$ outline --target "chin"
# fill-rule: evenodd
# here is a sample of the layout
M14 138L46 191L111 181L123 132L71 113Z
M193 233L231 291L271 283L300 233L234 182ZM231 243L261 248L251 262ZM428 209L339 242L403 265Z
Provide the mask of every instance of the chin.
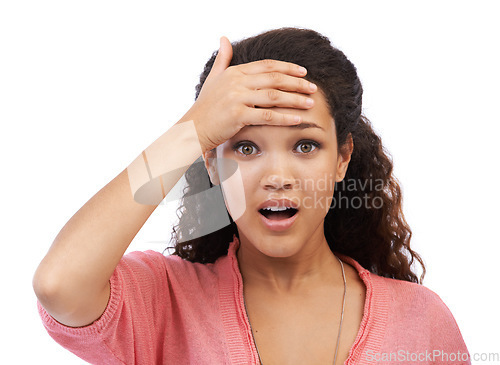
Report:
M278 237L276 236L267 236L269 237L262 238L258 244L254 244L256 249L263 254L270 257L280 258L284 258L294 256L302 249L291 241L289 236Z

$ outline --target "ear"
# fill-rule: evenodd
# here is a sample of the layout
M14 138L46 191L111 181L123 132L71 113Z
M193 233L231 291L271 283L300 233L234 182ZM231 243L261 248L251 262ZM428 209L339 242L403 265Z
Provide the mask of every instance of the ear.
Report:
M344 179L351 157L354 147L351 133L349 133L345 143L341 146L339 156L338 155L337 167L336 182L340 182Z
M213 185L219 185L220 181L218 172L216 164L216 148L213 149L208 151L207 151L202 154L202 157L204 161L205 166L209 174L210 179Z

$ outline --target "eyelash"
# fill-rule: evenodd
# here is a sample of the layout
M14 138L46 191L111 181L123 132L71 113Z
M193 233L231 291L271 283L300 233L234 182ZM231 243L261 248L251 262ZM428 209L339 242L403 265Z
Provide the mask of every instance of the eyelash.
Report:
M304 155L309 155L321 147L321 144L315 141L309 140L302 140L295 146L297 147L301 145L302 144L310 144L314 146L315 147L312 151L304 153L300 153ZM255 146L252 142L248 141L241 141L236 143L235 143L232 148L234 151L238 151L240 147L247 145L251 145L254 149L256 147ZM246 157L253 156L253 154L247 154L239 153L246 158Z

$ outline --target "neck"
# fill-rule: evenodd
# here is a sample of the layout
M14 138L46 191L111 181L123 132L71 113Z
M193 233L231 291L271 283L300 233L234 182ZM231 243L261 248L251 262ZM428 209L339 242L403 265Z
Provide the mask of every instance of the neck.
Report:
M305 244L301 245L302 249L289 257L272 257L264 254L245 236L240 233L240 245L237 252L238 263L245 287L255 287L277 294L298 294L309 291L313 288L325 285L343 285L342 280L340 263L332 252L323 234L318 237L311 237Z

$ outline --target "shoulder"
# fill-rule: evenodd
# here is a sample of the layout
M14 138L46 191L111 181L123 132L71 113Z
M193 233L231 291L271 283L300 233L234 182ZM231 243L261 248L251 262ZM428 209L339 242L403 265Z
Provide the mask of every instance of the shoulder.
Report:
M165 255L157 251L150 250L144 251L132 251L123 256L119 264L121 270L128 270L136 274L150 274L168 279L169 281L180 282L209 281L215 279L216 275L216 271L213 264L208 264L194 263L184 259L176 255Z
M366 327L370 327L377 341L382 341L382 350L392 351L394 348L420 350L424 348L445 350L449 352L454 351L467 352L467 348L455 319L450 310L438 294L423 285L406 281L388 278L377 275L364 268L355 260L347 256L340 256L356 269L366 288L366 297L364 317Z
M407 281L387 278L373 275L375 279L383 282L387 292L388 307L413 318L425 319L429 321L438 321L449 320L453 318L449 309L439 295L430 289L423 285Z
M373 273L364 268L355 260L347 256L341 255L341 257L355 269L369 291L368 296L374 295L376 304L387 308L393 318L399 317L402 319L424 320L426 322L432 322L436 323L446 321L451 323L455 321L449 309L438 294L423 285L407 281L383 277Z
M388 328L389 332L398 332L401 334L409 330L423 342L424 338L426 343L435 345L450 346L461 349L466 351L466 347L457 323L451 311L438 294L423 285L406 281L380 277L372 274L374 279L383 282L386 289L386 299L389 319L388 324Z
M377 276L378 280L382 280L387 288L388 299L390 307L397 307L402 310L405 309L413 314L423 314L430 319L438 317L440 318L444 315L448 316L452 314L439 295L430 289L423 285L407 281L380 277Z

